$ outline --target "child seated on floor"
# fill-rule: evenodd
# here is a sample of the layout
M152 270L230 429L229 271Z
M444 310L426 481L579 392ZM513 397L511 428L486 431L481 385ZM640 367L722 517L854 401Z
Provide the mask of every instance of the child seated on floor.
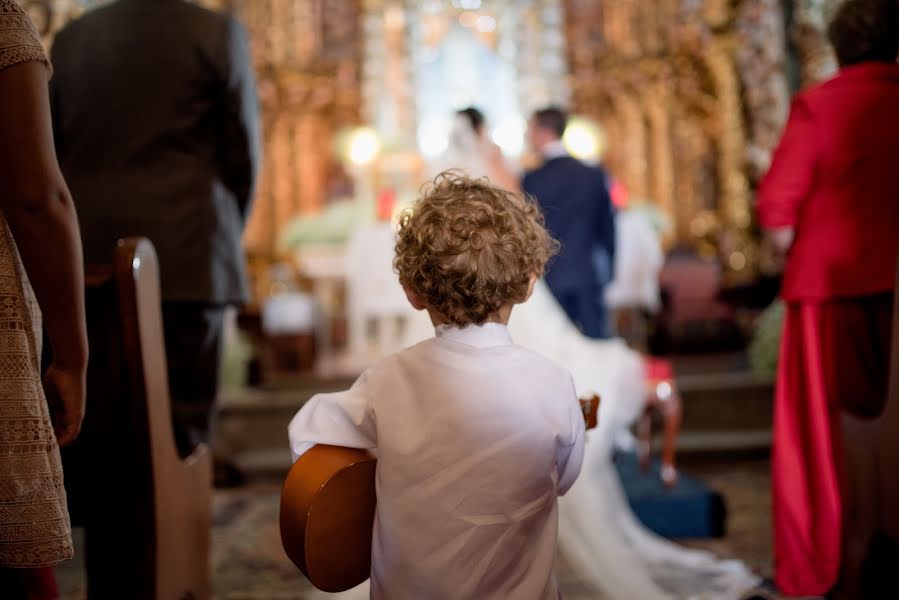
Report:
M569 372L541 356L514 344L506 328L514 304L526 301L557 245L544 228L538 207L531 201L478 180L447 173L441 174L400 222L394 264L411 305L427 311L436 329L435 337L384 359L363 373L347 392L314 395L289 424L290 445L295 458L317 443L377 450L377 506L372 545L371 598L397 600L430 598L557 599L558 591L553 572L557 532L557 496L564 494L577 478L583 457L584 419Z

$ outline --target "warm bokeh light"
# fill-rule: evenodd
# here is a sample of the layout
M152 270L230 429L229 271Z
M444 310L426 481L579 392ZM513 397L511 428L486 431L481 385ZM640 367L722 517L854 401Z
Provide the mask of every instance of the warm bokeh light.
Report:
M379 138L376 132L372 128L363 127L355 130L350 134L348 157L349 161L355 165L362 166L369 164L378 154L381 146Z
M495 128L491 131L491 136L494 142L500 147L504 154L515 157L519 156L523 150L526 122L520 117L508 117L499 122Z
M601 130L597 124L582 117L572 117L563 136L563 143L570 154L582 160L596 162L601 158L603 143L603 138Z
M730 254L728 261L729 265L734 271L739 271L746 267L747 262L746 257L744 253L737 251L735 251Z

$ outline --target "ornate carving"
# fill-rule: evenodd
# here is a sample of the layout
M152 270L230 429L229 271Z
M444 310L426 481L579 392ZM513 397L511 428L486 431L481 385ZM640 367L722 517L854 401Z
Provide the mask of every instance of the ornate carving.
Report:
M265 162L254 210L244 239L249 253L276 254L278 237L283 227L298 214L317 210L324 202L328 185L327 177L333 163L332 140L339 128L358 123L360 116L361 8L359 0L229 0L228 5L246 26L250 34L258 80L265 139Z
M789 106L789 89L785 66L786 54L785 24L780 0L744 0L738 9L735 27L737 45L735 58L744 84L744 99L747 111L748 144L746 150L746 159L750 181L755 183L768 168L771 153L776 146L787 117Z
M841 0L793 0L794 17L790 34L799 54L800 78L802 87L822 80L833 74L837 67L835 58L828 42L826 32L828 22Z
M764 169L786 116L788 94L783 62L786 50L782 8L778 0L719 0L700 2L694 0L614 1L569 0L565 3L574 111L595 116L607 131L610 142L606 162L614 174L625 182L635 197L649 199L670 213L676 225L672 243L694 245L702 252L719 255L732 282L754 277L757 257L751 210L752 185Z

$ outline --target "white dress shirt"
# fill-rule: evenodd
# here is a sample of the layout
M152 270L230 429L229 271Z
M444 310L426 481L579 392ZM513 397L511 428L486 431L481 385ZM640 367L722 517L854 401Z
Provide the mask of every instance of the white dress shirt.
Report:
M348 391L314 396L289 423L290 445L296 457L318 443L376 449L378 503L373 535L371 594L372 599L554 599L559 597L553 570L558 523L557 496L565 493L578 476L584 453L584 421L569 372L539 355L514 344L504 325L490 323L462 328L439 326L435 337L386 358L365 372Z
M549 160L566 156L570 156L562 140L555 140L544 145L540 152L545 160Z

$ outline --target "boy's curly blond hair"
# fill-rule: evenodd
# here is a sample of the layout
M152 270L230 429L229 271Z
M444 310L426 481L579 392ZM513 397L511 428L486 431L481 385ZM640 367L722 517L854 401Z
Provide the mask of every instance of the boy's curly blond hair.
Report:
M404 211L400 218L394 265L402 285L413 292L425 303L455 325L482 324L504 304L526 300L531 276L542 277L547 260L558 250L558 244L545 229L540 209L533 200L491 185L484 179L473 180L451 171L439 174L433 182L424 188L421 196L412 209Z

